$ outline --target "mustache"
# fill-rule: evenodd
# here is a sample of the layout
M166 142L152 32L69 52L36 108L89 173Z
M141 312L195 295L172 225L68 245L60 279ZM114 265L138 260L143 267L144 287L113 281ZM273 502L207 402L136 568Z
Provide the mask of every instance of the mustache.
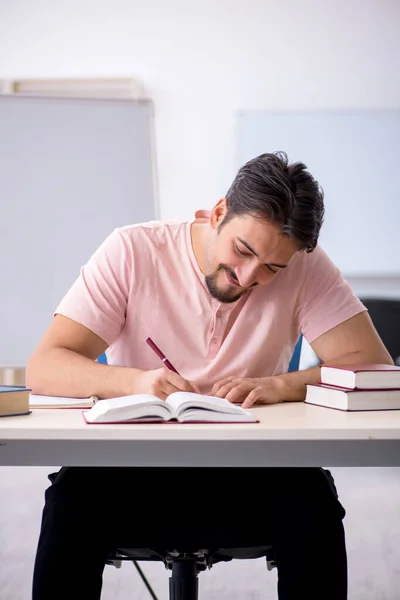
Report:
M232 279L240 286L240 284L235 273L231 268L226 265L222 264L220 264L218 268L218 270L223 270L227 271Z
M227 271L232 279L236 282L238 286L242 287L235 273L229 266L224 264L220 264L217 270L223 270ZM250 285L248 289L251 289L257 287L258 283L256 282L251 285Z

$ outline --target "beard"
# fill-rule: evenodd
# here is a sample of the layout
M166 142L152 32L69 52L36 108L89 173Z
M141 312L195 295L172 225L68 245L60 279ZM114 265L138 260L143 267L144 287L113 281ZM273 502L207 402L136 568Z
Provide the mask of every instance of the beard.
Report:
M228 287L221 288L218 284L219 271L227 271L232 279L236 280L236 274L226 265L220 264L216 271L211 274L205 276L205 282L208 290L211 296L222 303L233 303L240 299L249 290L246 288L240 291L234 286L228 284Z

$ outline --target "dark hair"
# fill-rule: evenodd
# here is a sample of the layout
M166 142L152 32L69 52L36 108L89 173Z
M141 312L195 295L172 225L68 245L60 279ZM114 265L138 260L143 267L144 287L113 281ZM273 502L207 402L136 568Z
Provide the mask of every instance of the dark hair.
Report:
M225 225L233 216L250 215L278 226L284 236L294 239L299 243L301 249L310 252L315 248L324 216L324 193L319 184L307 170L307 166L300 162L289 164L286 152L264 153L251 160L241 167L226 195L227 203L227 213L221 225Z

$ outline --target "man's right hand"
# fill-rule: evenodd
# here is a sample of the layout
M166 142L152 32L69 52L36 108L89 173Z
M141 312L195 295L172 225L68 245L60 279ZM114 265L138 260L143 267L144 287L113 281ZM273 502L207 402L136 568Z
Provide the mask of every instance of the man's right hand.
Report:
M181 376L165 367L163 367L155 370L141 371L135 376L132 393L135 394L152 394L164 400L171 394L178 391L193 392L197 391L192 383L182 378Z

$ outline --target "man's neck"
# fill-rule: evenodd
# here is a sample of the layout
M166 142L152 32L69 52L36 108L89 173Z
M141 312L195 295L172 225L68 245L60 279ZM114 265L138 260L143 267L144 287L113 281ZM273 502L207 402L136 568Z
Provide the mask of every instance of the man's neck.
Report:
M208 223L192 223L191 228L191 240L193 252L197 263L199 268L204 275L206 271L205 264L205 254L206 248L208 241L209 231L209 227Z

